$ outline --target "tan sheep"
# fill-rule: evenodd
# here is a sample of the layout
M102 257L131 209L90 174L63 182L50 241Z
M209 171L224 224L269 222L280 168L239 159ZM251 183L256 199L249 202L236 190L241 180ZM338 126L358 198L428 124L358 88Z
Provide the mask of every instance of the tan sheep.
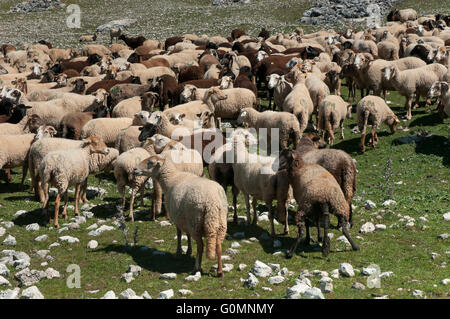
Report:
M318 120L318 127L319 131L326 131L328 138L328 144L333 145L335 140L334 136L334 132L339 126L341 130L341 139L344 139L344 122L345 118L351 118L351 111L352 105L344 101L340 96L334 95L330 95L323 99L319 108Z

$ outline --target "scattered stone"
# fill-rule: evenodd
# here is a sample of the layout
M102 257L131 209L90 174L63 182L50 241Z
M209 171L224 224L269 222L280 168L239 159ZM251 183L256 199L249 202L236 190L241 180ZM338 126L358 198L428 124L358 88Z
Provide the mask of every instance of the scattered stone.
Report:
M335 269L333 270L332 270L330 274L331 276L332 277L336 279L340 278L339 277L339 269Z
M48 248L51 249L52 248L62 246L58 243L56 242L51 244L50 244Z
M249 272L248 274L248 278L247 279L244 283L244 287L249 287L247 288L254 289L259 283L259 281L253 273Z
M286 279L282 276L273 276L268 279L268 282L273 285L278 285L285 281Z
M385 278L393 276L395 274L391 271L389 271L381 273L379 277L381 278Z
M287 288L286 293L286 298L289 299L299 299L302 294L310 288L312 288L304 283L299 283L294 286Z
M363 267L362 270L362 275L365 276L370 276L376 273L377 271L377 269L376 268L368 267Z
M94 249L98 247L98 242L95 240L90 240L87 245L87 248L90 249Z
M45 258L48 254L51 251L47 250L40 250L36 252L35 255L36 256L41 258Z
M169 280L173 280L177 278L177 274L175 273L164 273L160 275L159 279Z
M232 248L238 248L242 246L237 242L232 242L231 247Z
M58 228L58 233L62 233L67 231L70 229L67 227L63 227L59 229Z
M2 276L0 276L0 286L11 286L10 282Z
M40 227L39 224L35 223L31 223L33 224L30 224L25 227L26 231L39 231Z
M89 236L98 236L102 233L106 231L110 231L114 229L114 227L105 225L103 225L98 228L88 233Z
M225 250L225 253L233 256L237 255L239 252L239 250L233 248L229 248Z
M313 287L314 288L310 288L303 293L302 299L325 299L323 295L321 290L319 288Z
M28 269L30 268L26 268L15 274L14 278L19 281L21 286L30 286L34 285L40 281L41 280L47 277L47 275L44 271L32 270Z
M22 2L15 5L11 7L8 13L29 13L42 11L49 10L64 8L66 5L58 0L27 0L29 1Z
M272 288L268 287L261 287L262 290L270 292L272 291Z
M342 235L336 239L337 241L342 242L348 245L350 245L349 241L347 239L344 235Z
M12 228L14 225L14 223L10 221L5 221L1 223L8 229Z
M59 278L61 277L59 272L56 270L50 267L45 270L46 278L48 279Z
M44 297L37 287L35 286L31 286L31 287L24 289L21 294L20 299L44 299Z
M86 219L93 218L94 216L94 215L92 212L88 211L83 211L82 214Z
M443 217L445 221L450 221L450 212L448 212L444 214Z
M10 273L10 272L6 265L2 263L0 263L0 276L9 277Z
M28 260L22 259L17 259L19 260L14 260L12 266L17 270L21 270L26 268L30 266L30 262Z
M444 285L446 285L450 283L450 279L446 278L444 279L440 282L440 283Z
M110 290L106 292L104 296L99 299L117 299L116 295L115 295L114 291Z
M69 236L61 236L63 237L59 237L59 240L63 242L66 242L71 244L74 243L78 243L79 241L79 239L75 237Z
M367 210L375 209L376 208L376 204L374 202L370 200L366 200L364 204L364 208Z
M269 277L272 272L272 268L264 263L258 260L256 260L254 265L251 271L255 276L260 277Z
M196 272L196 274L195 275L191 275L185 278L186 281L195 281L195 282L201 279L201 272Z
M333 284L331 282L325 281L320 281L320 289L322 292L323 293L329 293L333 292Z
M352 284L351 288L354 289L361 290L365 290L365 287L362 283L356 282Z
M388 207L392 205L396 205L397 203L396 201L392 200L388 199L390 200L387 200L381 204L385 207Z
M0 227L0 237L4 236L6 232L6 229L4 227Z
M162 221L158 224L161 226L171 226L171 223L168 221Z
M129 288L119 294L118 299L135 299L136 295L136 294L133 289Z
M424 296L424 295L423 291L419 290L415 290L412 292L412 296L416 298L423 298Z
M111 29L117 29L121 27L123 29L137 22L137 20L135 19L121 19L119 20L114 20L102 25L98 26L96 30L96 32L106 32L110 30Z
M387 226L386 228L386 225L382 224L376 224L375 226L375 230L379 231L382 230L386 230Z
M9 289L2 291L0 291L0 299L17 299L19 294L20 289L19 288L15 288L13 289Z
M370 233L374 231L375 229L375 228L374 224L370 222L367 222L361 226L360 232L363 233Z
M239 264L238 269L240 271L245 270L243 269L247 268L247 265L245 264Z
M10 235L8 235L3 242L3 245L15 246L17 243L16 239L14 239L16 238Z
M352 265L348 263L343 263L339 264L339 271L340 275L344 276L345 277L353 277L355 274Z
M436 237L439 239L446 239L450 236L449 235L448 233L444 233L439 235Z
M180 295L184 296L188 295L192 295L194 293L190 290L186 289L179 289L178 291Z
M35 238L34 240L38 242L42 242L47 240L48 239L48 235L47 235L43 234L45 235L41 235Z
M141 296L142 299L152 299L151 295L146 291L144 291L144 292Z
M134 280L136 279L134 278L132 273L127 272L123 274L122 274L120 279L122 280L120 281L123 281L127 283L129 283Z
M162 291L157 299L171 299L174 295L174 293L173 289L169 289L169 290Z

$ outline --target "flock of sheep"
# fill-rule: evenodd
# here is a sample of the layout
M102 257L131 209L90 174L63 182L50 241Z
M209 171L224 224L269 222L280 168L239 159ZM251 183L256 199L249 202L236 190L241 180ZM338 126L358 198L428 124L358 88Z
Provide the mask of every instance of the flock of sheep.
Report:
M337 217L339 226L355 251L359 249L349 235L352 219L351 201L356 191L357 173L354 160L344 151L323 147L325 143L333 146L335 129L340 128L340 138L344 140L343 125L346 118L351 118L356 89L360 89L362 98L356 105L358 127L361 132L361 149L364 153L367 125L373 126L369 143L374 147L378 141L377 128L385 122L394 133L399 119L386 104L386 91L396 91L405 98L406 119L412 119L412 110L423 97L429 106L434 97L442 118L450 113L449 69L450 63L450 16L441 14L418 17L414 10L408 9L389 14L387 25L356 32L352 30L340 33L330 30L306 34L299 27L291 34L272 34L263 28L257 38L252 38L239 29L233 30L230 37L187 34L160 41L123 35L121 29L111 31L111 45L87 44L80 50L55 48L45 40L19 48L6 44L1 46L0 75L0 167L10 180L10 169L23 166L22 188L29 170L33 190L40 201L47 220L51 219L49 207L49 185L58 189L53 212L54 226L58 228L58 217L61 198L65 201L61 215L67 219L68 188L75 185L75 214L79 214L78 204L86 201L87 178L91 174L112 170L125 208L127 186L131 188L129 216L132 221L135 196L141 192L141 206L147 181L153 181L151 218L156 219L162 212L163 195L165 214L176 225L178 240L177 254L181 254L181 234L186 233L190 242L187 254L191 254L191 238L197 242L197 255L194 272L200 270L205 237L207 258L218 258L218 275L223 276L221 257L222 242L226 235L228 204L226 193L228 186L232 188L234 217L237 222L237 197L241 192L245 199L248 224L252 221L250 204L253 204L253 224L257 223L257 201L263 201L269 210L271 235L275 236L274 217L284 224L284 233L289 234L287 208L292 197L298 204L295 221L300 234L286 257L292 257L306 227L306 243L310 241L309 226L316 225L325 257L331 248L328 233L331 213ZM280 149L271 151L278 156L262 156L249 151L247 147L258 142L247 128L266 129L270 141L272 129L278 130ZM244 126L227 135L222 133L222 120ZM269 110L263 111L258 93L269 96ZM340 93L342 78L349 89L345 100ZM95 34L79 39L84 43L98 40Z

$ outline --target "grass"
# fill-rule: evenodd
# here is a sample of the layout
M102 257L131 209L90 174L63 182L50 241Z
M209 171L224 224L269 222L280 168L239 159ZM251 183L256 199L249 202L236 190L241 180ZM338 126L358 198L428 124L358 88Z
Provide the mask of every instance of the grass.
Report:
M140 294L147 290L153 298L166 289L191 289L195 298L282 298L300 272L305 269L330 271L337 268L340 262L349 262L356 270L374 263L380 266L382 272L391 270L395 276L381 279L381 288L358 290L350 288L353 282L367 283L365 277L342 278L333 280L334 291L325 298L370 298L387 295L391 298L411 298L413 289L422 289L428 298L449 298L448 288L439 282L448 276L448 266L441 264L449 261L448 241L437 239L437 235L448 232L448 222L444 222L442 215L448 211L450 199L449 184L450 173L449 120L442 124L436 111L421 107L413 112L413 120L399 123L410 131L399 130L392 136L384 124L379 131L380 141L375 149L368 148L365 154L360 154L358 147L360 135L351 133L356 118L345 122L345 140L337 140L335 147L346 151L357 161L358 177L358 188L354 202L357 207L351 234L362 249L356 253L336 240L340 233L333 228L334 237L329 258L323 258L320 252L308 246L302 253L299 249L292 259L287 260L281 255L275 255L271 240L248 244L241 242L240 253L232 258L234 269L222 279L215 278L208 272L215 261L203 260L203 269L206 273L199 282L184 282L194 265L194 257L173 258L176 247L175 226L162 227L157 223L147 221L150 200L146 198L144 207L137 207L137 223L126 222L130 238L138 225L138 246L130 249L124 246L123 233L119 230L106 232L97 237L88 236L86 227L102 221L111 226L120 199L111 174L101 174L100 186L109 192L103 197L90 199L97 206L91 210L96 215L76 230L59 234L53 228L44 226L39 203L35 201L31 193L17 191L22 170L16 168L12 185L0 184L0 220L14 222L16 226L6 231L17 239L18 244L13 249L32 255L36 250L45 249L60 236L68 234L79 238L80 243L51 248L50 255L56 259L43 268L41 258L32 257L30 269L44 269L52 267L61 273L62 279L42 280L37 286L46 298L98 298L111 289L117 294L129 287ZM84 0L64 2L81 4L82 12L82 30L66 29L64 22L66 15L63 10L37 13L30 15L5 15L13 1L3 1L0 7L0 23L3 41L15 44L46 38L58 46L75 46L80 35L92 31L99 25L118 18L136 18L139 22L128 29L129 33L162 39L167 36L189 32L227 35L234 27L242 27L254 36L262 25L274 31L291 30L297 25L302 12L308 5L308 1L251 1L255 4L220 8L212 7L199 0L183 1L144 0L136 8L118 0L93 2ZM280 264L296 274L278 286L272 286L263 278L255 291L244 288L240 278L245 279L255 260ZM228 223L228 235L244 230L246 238L257 237L269 230L269 222L260 222L256 228ZM435 135L424 143L394 146L392 142L397 138L410 135L421 128ZM426 6L411 0L406 0L399 7L413 6L425 14L446 8L443 1L428 1ZM66 280L70 274L66 272L67 266L75 263L81 267L81 288L67 289ZM129 284L120 281L121 274L125 272L131 263L143 267L143 273ZM392 91L388 97L395 114L404 115L404 98ZM388 225L387 229L369 234L358 234L358 230L367 221ZM388 158L392 160L391 179L392 195L387 196L384 187L386 180L383 176ZM290 235L279 237L283 249L289 249L297 233L295 226L290 224ZM176 271L177 279L167 283L159 279L159 274ZM415 218L415 226L411 228L399 221L399 214ZM38 232L25 232L26 225L35 222L42 224ZM371 212L362 208L366 199L374 201L378 207ZM140 249L144 246L164 251L167 255L155 255ZM99 248L87 251L86 246L91 238L99 241ZM387 209L380 206L388 198L396 201L397 205ZM46 233L50 238L45 242L35 242L33 238ZM239 196L239 215L245 216L243 198ZM223 249L228 249L233 241L230 236L223 242ZM242 273L237 270L241 262L249 266ZM91 176L88 183L92 186L97 185L97 178ZM17 210L27 210L25 215L14 217ZM8 279L14 285L18 284L12 274ZM272 292L261 290L263 286L272 287ZM437 253L441 256L433 260L430 253ZM261 94L263 105L267 105L265 94ZM318 278L312 278L312 283L318 287ZM426 223L417 219L426 215ZM259 211L266 211L265 206L259 205ZM283 230L279 224L276 229L279 234ZM348 96L345 86L342 95ZM101 41L105 43L110 40L103 37ZM69 210L69 218L73 216L73 210ZM154 241L164 239L160 245Z

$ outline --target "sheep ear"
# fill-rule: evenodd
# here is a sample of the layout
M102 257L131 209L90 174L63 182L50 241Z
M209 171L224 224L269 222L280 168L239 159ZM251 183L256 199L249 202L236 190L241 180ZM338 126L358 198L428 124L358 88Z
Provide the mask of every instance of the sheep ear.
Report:
M84 139L82 140L83 144L82 142L82 147L85 147L91 144L92 142L93 141L86 139Z
M183 114L180 114L180 118L185 118L186 114L185 113L181 113Z
M449 84L446 82L442 82L442 91L444 92L448 92L449 90Z

